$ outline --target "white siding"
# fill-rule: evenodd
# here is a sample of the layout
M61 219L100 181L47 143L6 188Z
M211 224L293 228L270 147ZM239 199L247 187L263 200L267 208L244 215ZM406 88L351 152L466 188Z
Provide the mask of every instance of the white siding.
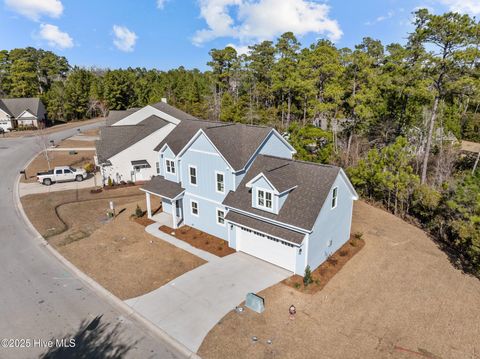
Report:
M174 124L177 124L181 121L174 117L167 114L151 106L148 105L133 113L112 125L112 126L125 125L133 125L137 124L152 115L156 115Z

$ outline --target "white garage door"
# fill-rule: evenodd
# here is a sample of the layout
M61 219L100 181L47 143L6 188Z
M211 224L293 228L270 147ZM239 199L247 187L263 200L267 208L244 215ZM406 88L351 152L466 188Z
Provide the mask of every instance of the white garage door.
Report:
M296 258L297 248L289 243L281 241L246 228L237 226L236 230L237 246L237 250L241 251L281 267L285 268L294 272Z

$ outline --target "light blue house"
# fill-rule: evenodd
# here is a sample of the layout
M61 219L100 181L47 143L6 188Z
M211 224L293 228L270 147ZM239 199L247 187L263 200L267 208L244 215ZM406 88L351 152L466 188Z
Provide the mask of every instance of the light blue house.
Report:
M163 215L171 216L172 229L186 224L228 241L231 247L290 270L297 274L303 274L307 265L314 269L349 239L353 203L358 197L343 170L337 167L292 160L295 150L279 133L272 128L239 124L189 120L183 120L156 148L159 154L160 171L158 175L144 185L142 189L146 194L148 215L152 219L151 195L162 198Z

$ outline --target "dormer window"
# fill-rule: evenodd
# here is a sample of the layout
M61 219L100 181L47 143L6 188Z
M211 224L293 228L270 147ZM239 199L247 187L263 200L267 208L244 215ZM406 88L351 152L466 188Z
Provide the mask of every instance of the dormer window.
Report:
M170 174L175 174L175 162L173 160L167 159L165 160L166 166L166 172Z
M261 189L257 189L257 206L271 210L273 206L272 198L273 198L272 192Z

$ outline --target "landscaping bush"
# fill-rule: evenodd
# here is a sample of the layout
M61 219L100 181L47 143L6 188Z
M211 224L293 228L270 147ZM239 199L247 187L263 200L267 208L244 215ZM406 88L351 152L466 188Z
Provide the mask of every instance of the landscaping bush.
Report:
M84 165L84 169L87 173L91 173L94 172L95 168L95 165L92 163L87 163Z
M309 284L313 283L313 280L310 267L308 264L305 269L305 271L303 279L304 286L308 286Z
M362 239L363 235L363 233L361 232L355 232L354 234L354 238L358 240Z
M112 187L113 186L113 182L111 178L112 177L108 177L108 179L107 183L109 187Z
M135 211L135 215L138 219L139 218L143 216L143 212L139 205L137 204Z

